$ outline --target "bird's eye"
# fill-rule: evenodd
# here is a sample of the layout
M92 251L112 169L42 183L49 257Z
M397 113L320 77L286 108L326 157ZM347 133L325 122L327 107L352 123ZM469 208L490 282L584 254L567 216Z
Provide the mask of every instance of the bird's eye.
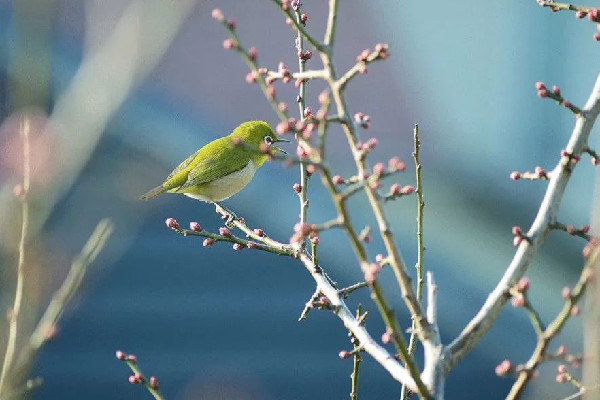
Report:
M271 145L273 142L273 138L269 136L265 136L264 140L267 145Z

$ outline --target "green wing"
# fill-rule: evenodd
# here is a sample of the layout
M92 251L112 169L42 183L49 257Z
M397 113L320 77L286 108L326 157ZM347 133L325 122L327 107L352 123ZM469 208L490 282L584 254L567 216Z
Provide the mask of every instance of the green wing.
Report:
M168 181L180 172L184 170L192 161L200 151L202 149L200 149L191 155L182 162L169 174L165 180L166 181Z
M207 144L204 148L203 154L211 154L211 156L200 160L189 171L186 182L177 189L180 190L189 187L208 183L242 169L247 166L250 159L241 147L234 147L229 138L225 137Z

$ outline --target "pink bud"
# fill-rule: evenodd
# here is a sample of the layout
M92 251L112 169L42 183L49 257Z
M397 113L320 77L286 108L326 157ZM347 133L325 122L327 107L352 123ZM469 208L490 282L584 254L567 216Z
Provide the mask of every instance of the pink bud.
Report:
M217 8L216 8L212 10L212 18L216 20L217 21L221 22L225 19L221 10Z
M198 232L201 232L203 230L199 224L200 223L194 222L190 222L190 230Z
M136 364L137 362L137 357L135 355L131 354L126 356L126 361L131 362L129 363Z
M315 237L311 238L311 241L313 245L318 245L320 240L318 236L313 236Z
M343 350L338 353L340 359L346 359L350 357L351 355L351 353L345 350Z
M165 222L168 228L175 230L179 230L180 228L180 227L177 221L173 218L167 218Z
M234 243L232 247L233 247L233 250L238 251L242 250L245 247L242 244L238 243Z
M570 315L574 317L575 316L579 315L580 310L578 306L576 305L571 306Z
M522 277L517 284L517 289L522 292L524 292L528 290L530 286L530 279L526 277Z
M501 377L505 376L509 373L512 368L512 364L510 360L506 359L496 366L495 371L496 375Z
M300 17L300 21L304 24L306 24L306 23L308 19L308 14L306 13L302 13Z
M332 178L332 182L337 185L342 184L344 183L344 179L339 175L334 175Z
M375 138L369 138L365 144L365 146L371 150L372 150L377 146L378 142L379 141Z
M227 227L220 227L219 230L219 234L222 236L230 238L232 237L232 235L230 231Z
M409 195L415 192L415 190L414 186L410 185L408 185L401 188L400 193L403 195Z
M520 245L523 240L523 237L521 236L514 236L513 241L513 246L517 247L518 246Z
M302 191L302 187L299 183L295 183L293 186L293 190L298 194Z
M588 225L583 225L580 229L581 232L584 233L588 233L590 230L590 226Z
M525 304L525 298L523 294L519 293L514 295L513 295L511 299L511 304L514 306L512 307L518 308L523 307Z
M565 286L562 290L561 292L561 296L564 300L568 300L570 298L571 294L570 288Z
M235 47L235 44L233 40L229 38L223 41L223 47L226 49L231 49Z
M513 236L522 236L523 233L522 232L521 228L518 226L513 226L511 230Z
M587 13L586 11L578 11L575 13L575 17L578 19L581 19L585 17L586 17Z
M510 178L512 180L519 180L521 178L521 174L519 172L515 171L513 171L512 173L511 171Z
M543 82L539 81L535 83L535 86L537 90L545 90L546 88Z
M329 93L326 91L324 91L320 93L318 98L319 104L323 105L328 103L329 101Z
M259 228L255 229L253 231L256 235L260 237L264 237L265 235L263 230Z
M392 336L391 332L387 331L382 334L382 338L381 339L382 343L387 344L391 341L392 337Z
M122 351L118 350L115 354L117 359L122 361L125 360L126 356L125 355Z
M231 30L235 30L236 26L236 24L234 20L229 20L227 23L229 29Z
M215 242L215 240L211 238L206 238L203 242L203 246L206 247L208 247L214 244Z
M158 383L158 379L155 377L153 376L149 378L149 385L154 389L158 389L159 385Z
M391 185L390 190L390 195L394 196L400 194L401 188L399 184L397 183L395 183Z
M540 89L542 90L538 90L537 94L539 98L544 98L548 97L548 91L545 89Z
M552 89L553 94L559 97L561 97L561 93L560 88L556 85L554 85Z
M384 173L385 172L385 168L384 164L380 162L380 163L375 164L373 167L373 172L377 177L381 177Z
M249 58L253 61L256 61L258 53L257 49L254 46L249 48L248 53Z
M566 373L567 371L567 369L565 365L563 364L559 364L557 368L557 371L560 373Z

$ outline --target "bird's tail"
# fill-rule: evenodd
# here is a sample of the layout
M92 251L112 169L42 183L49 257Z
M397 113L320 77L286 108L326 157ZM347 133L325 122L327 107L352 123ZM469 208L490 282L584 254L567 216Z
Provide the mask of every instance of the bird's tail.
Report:
M139 197L140 200L145 200L143 201L149 200L168 190L168 188L162 186L162 185L154 188L150 190L146 193Z

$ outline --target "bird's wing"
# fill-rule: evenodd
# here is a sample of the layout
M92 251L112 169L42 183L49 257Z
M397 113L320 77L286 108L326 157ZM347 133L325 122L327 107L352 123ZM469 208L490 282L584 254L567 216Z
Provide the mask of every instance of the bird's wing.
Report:
M176 167L168 176L165 180L166 181L170 180L172 178L187 167L192 161L196 156L200 150L198 150L187 158Z
M233 153L226 156L209 157L203 160L191 169L188 175L187 180L179 189L183 189L192 186L208 183L242 169L247 166L247 164L250 160L245 159L245 157L236 157Z

